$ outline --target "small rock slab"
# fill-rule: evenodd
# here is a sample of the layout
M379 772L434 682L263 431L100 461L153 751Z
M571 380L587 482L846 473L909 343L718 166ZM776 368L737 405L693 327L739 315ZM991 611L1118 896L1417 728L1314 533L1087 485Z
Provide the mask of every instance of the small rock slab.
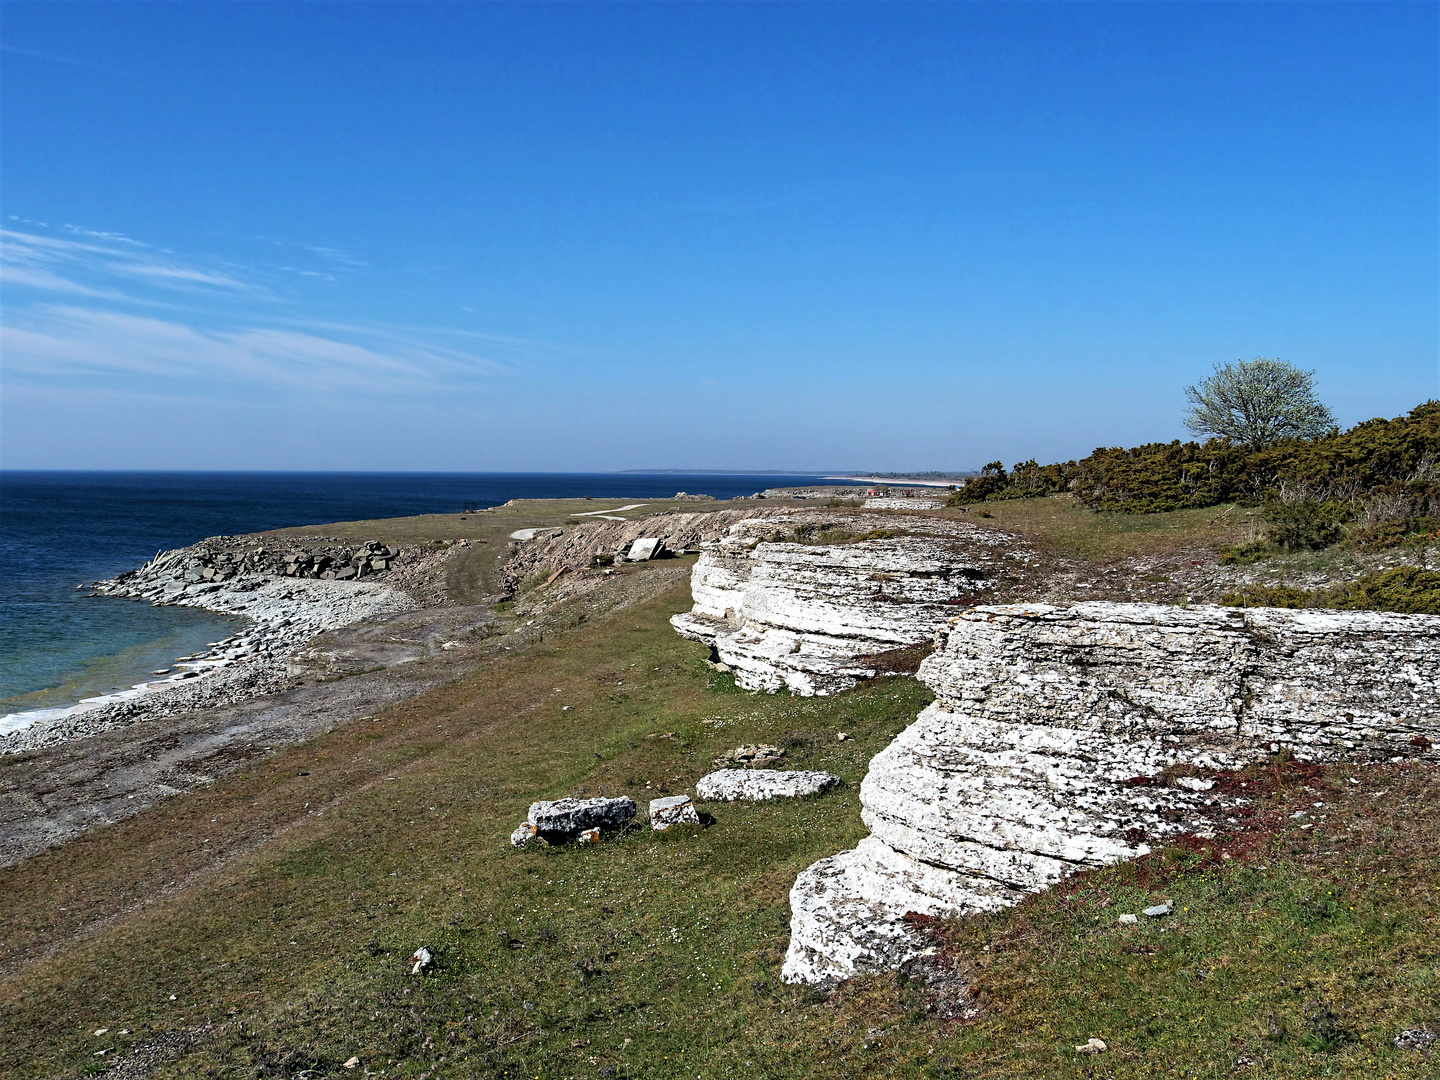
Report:
M766 800L776 798L792 798L816 794L841 783L838 777L824 771L791 771L756 769L723 769L706 775L696 783L696 793L699 798L709 801Z
M683 824L699 824L700 820L692 801L688 794L651 800L648 806L652 830L663 831L673 826Z
M582 799L572 798L536 802L530 806L527 820L511 834L511 843L516 846L523 846L535 840L542 840L547 843L561 843L576 840L595 830L619 829L637 814L637 804L629 797Z
M639 538L634 541L629 550L627 557L628 561L646 561L656 558L663 549L663 538Z

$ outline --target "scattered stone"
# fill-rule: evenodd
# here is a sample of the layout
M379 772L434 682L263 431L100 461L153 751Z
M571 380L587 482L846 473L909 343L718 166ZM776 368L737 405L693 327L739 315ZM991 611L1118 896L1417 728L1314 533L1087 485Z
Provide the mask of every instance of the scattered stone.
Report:
M1403 1029L1393 1040L1394 1044L1397 1048L1416 1051L1427 1050L1436 1042L1437 1036L1436 1032L1428 1028Z
M352 1070L360 1065L360 1060L358 1056L353 1056L344 1063L342 1067L348 1070Z
M696 783L696 797L709 801L760 801L776 798L793 798L816 794L840 784L840 779L832 774L821 771L789 771L758 769L725 769L705 775Z
M714 765L721 768L734 765L761 765L778 759L786 753L782 747L770 744L757 744L755 745L743 745L725 753L713 760Z
M1148 917L1161 917L1170 915L1173 911L1173 904L1168 901L1161 904L1148 907L1143 910L1143 914Z
M510 842L513 846L522 847L539 840L535 827L527 822L517 827L511 834Z
M1138 917L1132 913L1125 913L1118 916L1118 922L1122 924L1138 924Z
M650 800L649 809L652 830L664 831L675 825L686 824L700 824L699 818L692 801L688 794Z
M1075 1051L1079 1053L1094 1054L1105 1052L1108 1048L1106 1043L1102 1040L1092 1037L1084 1044L1075 1046Z
M576 843L599 843L601 839L601 830L598 828L593 828L582 831L576 839Z
M1207 780L1195 777L1183 776L1175 780L1176 786L1195 792L1201 792L1211 790L1215 785L1215 780L1211 779Z
M432 969L434 965L433 955L427 948L422 946L411 955L408 962L408 973L413 976L421 974Z
M582 834L595 829L619 829L629 822L637 812L637 804L629 797L613 798L598 797L584 800L573 798L532 803L527 820L511 834L511 843L521 847L534 841L523 836L523 832L528 826L533 837L550 844L572 842L578 839Z
M837 735L837 740L842 742L848 740L851 736L846 732L838 732Z
M626 556L627 560L632 562L647 561L657 558L664 548L664 539L654 537L646 538L642 537L633 542Z

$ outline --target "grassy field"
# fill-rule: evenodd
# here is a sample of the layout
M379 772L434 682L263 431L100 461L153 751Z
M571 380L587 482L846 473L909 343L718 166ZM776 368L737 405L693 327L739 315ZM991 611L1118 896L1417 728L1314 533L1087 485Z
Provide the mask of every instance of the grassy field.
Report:
M1070 495L980 503L945 511L945 515L1018 532L1047 552L1102 563L1134 556L1166 554L1183 548L1218 547L1250 540L1257 510L1232 504L1203 509L1151 514L1128 514L1089 511Z
M1440 1027L1440 782L1418 764L1311 772L1280 766L1250 776L1257 812L1223 848L1174 848L1129 865L1091 872L1000 915L933 925L943 983L891 975L857 979L828 996L778 981L788 934L788 890L799 869L862 838L857 790L869 759L911 721L930 695L911 677L889 677L827 699L746 694L704 664L704 647L676 637L666 619L690 605L686 587L480 666L450 685L264 759L262 763L0 873L0 1074L16 1077L412 1077L1023 1077L1436 1076L1436 1058L1392 1045L1402 1028ZM823 797L771 804L702 805L714 823L660 834L638 830L594 846L515 851L506 840L534 798L600 793L645 799L690 789L723 750L763 740L786 747L785 765L833 770L846 786ZM1104 550L1169 542L1168 526L1089 541L1064 507L1000 505L1015 516L1054 514L1053 541ZM1175 915L1124 927L1115 918L1168 898ZM406 960L422 944L436 954L436 971L410 977ZM1075 1052L1091 1036L1108 1044L1100 1055ZM951 1022L956 997L979 1014Z

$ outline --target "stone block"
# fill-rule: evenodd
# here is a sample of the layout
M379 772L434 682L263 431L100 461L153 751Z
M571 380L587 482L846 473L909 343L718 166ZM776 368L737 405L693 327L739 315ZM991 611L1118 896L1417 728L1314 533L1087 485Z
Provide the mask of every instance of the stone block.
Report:
M649 804L651 827L657 831L663 831L675 825L700 823L698 815L691 799L687 794L651 800Z
M821 771L792 771L757 769L723 769L703 776L696 784L696 797L708 801L763 801L776 798L793 798L817 794L840 784L840 779L832 774Z

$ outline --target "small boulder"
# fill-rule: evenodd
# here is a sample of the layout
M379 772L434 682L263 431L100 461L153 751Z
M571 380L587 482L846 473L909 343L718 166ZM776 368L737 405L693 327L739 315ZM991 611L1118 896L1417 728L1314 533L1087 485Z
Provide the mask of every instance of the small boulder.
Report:
M1122 924L1138 924L1138 917L1132 913L1126 913L1118 916L1118 922Z
M706 801L761 801L776 798L792 798L816 794L840 784L840 779L832 774L820 771L790 771L755 769L724 769L710 773L696 783L696 796Z
M688 795L675 796L651 800L649 804L651 827L657 831L663 831L673 826L683 824L700 824L699 818L692 801Z
M1094 1054L1105 1052L1108 1048L1106 1043L1102 1040L1091 1037L1085 1044L1077 1045L1075 1049L1077 1053Z
M647 561L658 557L664 549L663 538L650 537L636 539L631 546L626 557L630 562Z
M1143 914L1148 917L1161 917L1170 915L1173 910L1173 906L1171 902L1167 902L1144 909Z
M600 798L582 799L573 798L536 802L531 805L527 821L538 836L550 843L573 841L586 831L594 829L618 829L628 823L637 813L637 804L631 798Z

